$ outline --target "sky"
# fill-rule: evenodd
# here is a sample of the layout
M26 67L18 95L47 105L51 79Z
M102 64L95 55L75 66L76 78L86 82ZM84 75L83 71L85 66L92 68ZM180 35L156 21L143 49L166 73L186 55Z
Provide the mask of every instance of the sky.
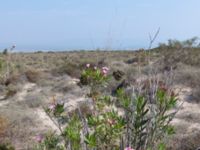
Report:
M149 43L149 34L153 36L159 27L160 31L154 43L154 47L160 42L164 42L170 39L175 39L182 40L196 36L200 36L200 0L0 0L0 49L8 48L15 44L16 46L16 51L57 50L70 50L93 49L130 49L147 48Z

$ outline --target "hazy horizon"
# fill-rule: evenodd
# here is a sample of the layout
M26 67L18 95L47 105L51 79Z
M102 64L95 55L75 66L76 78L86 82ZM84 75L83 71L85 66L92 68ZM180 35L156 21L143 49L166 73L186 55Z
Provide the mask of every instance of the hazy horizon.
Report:
M160 42L164 42L170 39L175 39L182 40L196 36L200 36L200 29L199 31L200 22L198 19L200 15L200 1L194 0L172 0L164 1L154 0L150 1L142 0L138 1L128 0L124 1L120 0L112 0L108 1L104 0L99 1L85 0L75 0L71 1L63 0L56 1L52 0L29 0L31 1L21 0L15 1L11 0L1 1L0 10L0 16L1 20L0 29L0 50L11 47L15 43L17 51L54 50L69 50L92 49L130 49L147 48L149 43L149 34L154 34L160 26L160 32L154 44L155 47Z

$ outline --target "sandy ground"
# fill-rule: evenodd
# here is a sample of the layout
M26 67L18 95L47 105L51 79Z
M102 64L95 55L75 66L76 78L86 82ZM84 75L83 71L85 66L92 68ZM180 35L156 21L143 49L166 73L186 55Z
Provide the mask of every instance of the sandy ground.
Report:
M183 133L188 134L189 134L195 130L195 131L199 130L200 132L200 105L197 103L193 102L192 98L191 100L190 98L192 94L192 89L188 87L180 87L176 89L179 89L179 99L180 109L177 114L175 119L171 122L175 125L181 125L185 126L185 129Z
M70 111L76 107L80 103L85 101L87 99L82 95L80 95L80 90L78 86L77 85L78 80L77 79L67 78L67 84L74 86L73 88L73 92L71 93L64 94L64 93L53 91L52 93L51 89L40 87L34 83L25 83L19 92L13 97L12 96L12 101L10 100L6 100L0 101L0 109L3 108L9 107L11 105L15 105L19 103L20 102L26 101L27 100L25 99L31 95L36 95L40 94L45 96L46 102L47 102L51 99L53 94L56 99L61 99L65 100L65 108L67 108L69 112ZM183 131L181 132L182 136L185 136L193 133L194 132L200 132L200 105L189 100L189 98L192 93L192 89L187 87L185 87L177 86L176 88L179 94L179 104L182 104L181 105L180 109L172 123L179 128L177 129ZM35 124L32 128L33 132L32 136L43 131L44 132L51 130L58 132L56 133L60 133L60 132L58 128L55 124L48 116L45 112L43 108L44 107L38 107L34 108L28 108L23 111L30 111L34 117L33 124ZM21 141L16 141L14 145L18 145L17 149L21 150L23 149L21 144ZM58 87L59 85L64 83L60 82L58 82ZM48 95L47 97L48 93L50 93L49 96ZM35 137L30 137L33 138Z
M60 99L64 100L65 104L65 108L69 111L70 111L76 108L78 104L79 104L87 99L82 95L81 90L77 83L80 80L69 78L71 77L67 77L63 82L63 78L57 80L57 86L55 83L55 87L50 88L48 87L41 87L34 83L30 83L28 82L23 85L18 93L11 98L7 99L4 99L4 96L1 96L0 105L0 109L4 109L10 111L11 113L10 117L12 118L11 114L17 114L13 111L18 111L19 108L21 114L20 115L22 114L23 118L30 118L31 116L31 126L25 122L22 124L26 126L24 129L29 127L32 133L30 139L34 139L34 136L38 134L39 133L44 133L48 131L54 131L58 133L59 134L60 132L58 128L53 121L49 117L44 110L42 106L30 108L25 106L23 109L23 105L28 99L26 98L33 97L43 97L43 102L44 100L46 104L52 100L52 96L59 100ZM59 89L55 91L56 86L60 87L59 88L63 86L63 85L67 85L70 87L74 87L70 90L73 91L68 93L63 92L59 92ZM14 142L13 140L15 146L17 150L23 150L24 143L16 138ZM20 106L18 109L18 105ZM17 110L13 109L17 108ZM30 99L33 100L35 99Z

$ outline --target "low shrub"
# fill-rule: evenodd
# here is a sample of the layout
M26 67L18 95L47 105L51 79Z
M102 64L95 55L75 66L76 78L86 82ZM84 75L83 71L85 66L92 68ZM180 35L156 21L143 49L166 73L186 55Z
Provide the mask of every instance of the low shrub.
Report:
M38 82L38 81L41 77L41 73L39 71L31 69L30 69L26 71L25 70L25 74L29 82L35 83Z
M65 63L59 67L55 69L53 69L52 73L55 74L67 74L72 77L77 78L79 78L81 73L81 69L82 70L80 65L76 63L68 62Z

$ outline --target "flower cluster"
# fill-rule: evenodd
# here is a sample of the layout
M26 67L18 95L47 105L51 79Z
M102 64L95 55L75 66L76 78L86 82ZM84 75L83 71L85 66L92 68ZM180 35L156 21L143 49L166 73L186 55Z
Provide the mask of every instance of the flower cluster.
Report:
M108 67L102 67L102 74L105 76L107 76L109 69Z
M109 68L105 66L100 69L102 74L105 76L107 76L109 71ZM86 68L89 69L98 70L98 67L96 66L92 67L92 65L88 63L87 65L86 63Z
M127 147L123 150L136 150L130 147Z
M80 79L80 83L83 85L89 85L94 86L95 84L95 86L104 84L108 81L109 77L108 72L109 74L109 68L107 67L101 67L101 68L90 64L86 64L85 68L82 73Z
M86 64L86 67L89 68L90 66L90 64Z
M44 136L40 134L35 136L35 141L39 143L40 143L44 140Z
M54 111L55 110L57 105L64 105L64 101L63 100L57 101L56 102L54 97L53 96L53 101L49 104L48 108L50 111Z
M49 105L48 108L50 111L54 111L56 107L56 104L53 104L53 103Z
M47 113L52 114L55 116L57 116L57 117L61 115L64 111L64 101L60 100L62 101L55 101L55 99L53 96L53 101L49 104L46 110Z

